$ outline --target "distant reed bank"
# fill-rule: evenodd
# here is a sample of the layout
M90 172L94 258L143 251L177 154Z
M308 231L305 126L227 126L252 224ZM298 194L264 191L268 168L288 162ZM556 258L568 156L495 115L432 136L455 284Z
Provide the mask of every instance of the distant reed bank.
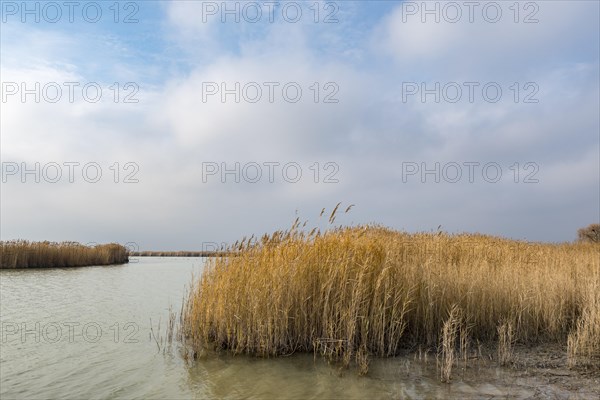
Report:
M130 252L130 256L135 257L143 256L144 257L215 257L220 256L228 254L220 251L134 251ZM230 256L233 254L229 254Z
M123 246L115 243L92 246L88 246L75 242L32 242L21 240L0 242L0 268L4 269L27 268L79 267L84 266L101 265L122 264L128 262L128 250Z

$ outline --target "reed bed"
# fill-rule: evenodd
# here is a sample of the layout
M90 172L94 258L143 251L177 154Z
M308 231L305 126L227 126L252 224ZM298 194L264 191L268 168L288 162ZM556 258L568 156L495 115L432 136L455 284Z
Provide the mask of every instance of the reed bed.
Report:
M4 269L25 268L77 267L82 266L101 265L120 264L128 262L128 250L123 246L115 243L92 246L86 246L76 242L32 242L21 240L13 241L0 241L0 268Z
M314 352L349 365L356 365L361 373L366 373L370 356L388 357L397 355L403 350L425 347L436 350L441 359L443 380L450 380L450 368L461 353L466 361L466 345L477 342L497 344L499 362L510 363L514 344L556 343L567 346L571 363L600 366L600 245L584 243L547 244L522 242L479 234L405 233L374 225L333 228L323 233L315 230L308 233L299 229L297 220L291 230L265 235L259 241L245 240L235 246L236 257L221 256L208 260L205 271L194 283L181 313L181 337L196 358L208 349L269 357L301 352Z
M135 252L130 252L130 256L135 257L141 256L148 257L214 257L226 255L231 255L224 252L218 251L133 251Z

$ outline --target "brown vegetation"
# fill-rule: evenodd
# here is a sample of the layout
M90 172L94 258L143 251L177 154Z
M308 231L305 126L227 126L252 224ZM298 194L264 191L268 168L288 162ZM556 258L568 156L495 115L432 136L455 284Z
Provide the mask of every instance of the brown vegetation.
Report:
M588 227L582 228L578 230L578 238L580 241L592 243L600 243L600 224L590 224Z
M92 246L87 246L74 242L32 242L21 240L0 242L0 268L39 268L62 267L72 267L98 265L120 264L128 262L128 252L125 247L115 243Z
M182 336L196 357L207 349L223 349L236 354L250 354L267 357L300 352L315 352L349 365L354 362L363 374L368 367L368 356L395 356L403 349L419 346L436 349L441 357L443 380L449 381L452 364L459 359L454 351L457 347L463 355L469 342L497 343L500 362L511 362L513 344L558 343L568 346L572 364L600 365L600 246L584 243L547 244L522 242L477 234L450 235L441 232L410 234L372 225L332 229L324 233L314 230L309 233L299 230L297 221L291 230L264 236L258 243L242 242L236 249L237 257L219 257L208 260L206 269L191 290L182 315Z
M225 252L215 251L136 251L134 252L130 252L130 256L135 257L143 256L146 257L213 257L222 256L226 254Z

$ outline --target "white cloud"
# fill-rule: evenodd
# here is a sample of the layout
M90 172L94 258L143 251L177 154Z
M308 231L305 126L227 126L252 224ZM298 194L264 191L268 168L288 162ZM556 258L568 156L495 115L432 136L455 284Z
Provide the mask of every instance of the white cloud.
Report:
M223 24L202 23L200 2L173 2L166 5L165 34L181 49L187 67L163 77L160 85L143 84L144 77L156 75L157 65L117 63L109 69L140 78L139 104L114 103L109 97L93 105L80 100L74 103L40 104L2 103L2 160L99 161L108 175L111 163L138 162L140 184L116 185L109 181L94 185L21 185L13 182L2 188L2 236L87 240L118 235L114 240L137 241L145 248L197 248L202 241L223 241L288 226L298 208L303 218L315 217L322 207L331 207L339 201L358 204L348 220L358 222L374 221L412 230L434 229L439 224L452 231L475 230L534 239L570 239L574 226L562 223L560 231L539 227L566 212L579 222L587 215L595 219L594 182L598 181L597 155L598 59L583 38L596 27L580 3L566 8L540 2L540 23L534 26L402 23L400 8L369 31L353 32L367 41L343 41L348 25L334 26L327 36L310 24L261 26L260 32L247 32L251 27L240 24L222 38ZM33 55L25 48L5 59L3 43L2 81L44 82L87 81L95 78L80 54L85 40L76 36L46 35L48 47ZM402 81L438 81L451 80L497 80L506 91L501 103L402 102ZM494 185L480 181L473 184L402 182L402 162L435 163L476 161L501 163L507 180ZM297 184L286 183L280 176L276 183L221 183L218 178L202 183L202 162L270 162L299 162L305 178ZM263 100L253 104L244 100L221 102L218 95L202 100L203 82L227 83L228 88L256 81L263 90ZM540 183L528 186L510 183L512 163L538 162ZM538 104L513 103L508 85L533 80L539 85ZM338 184L326 184L313 182L313 163L336 162ZM319 82L322 101L327 81L338 84L337 104L315 104L310 86ZM302 100L294 104L284 101L280 88L287 82L296 82L303 88ZM274 103L268 103L266 82L279 82ZM28 43L44 34L38 32L29 36ZM574 196L592 200L580 205ZM101 84L111 85L106 74Z
M482 79L491 75L516 73L523 74L535 73L540 66L547 66L548 61L556 62L580 49L588 49L590 58L595 56L595 42L582 42L579 38L597 34L598 3L582 1L518 2L519 6L515 8L516 2L492 2L478 3L473 10L471 23L469 17L469 7L466 2L448 2L459 5L462 15L455 23L449 22L456 18L452 6L444 13L447 3L436 1L424 2L406 2L398 6L376 31L373 41L380 51L391 55L403 72L414 74L416 66L417 72L471 77L469 79ZM483 11L486 5L498 5L503 15L495 22L487 22L496 20L494 7L489 8L487 13ZM424 9L433 10L436 4L439 10L439 22L435 22L435 15L425 13ZM515 11L519 8L518 23L515 23ZM524 23L525 19L539 21L535 23Z

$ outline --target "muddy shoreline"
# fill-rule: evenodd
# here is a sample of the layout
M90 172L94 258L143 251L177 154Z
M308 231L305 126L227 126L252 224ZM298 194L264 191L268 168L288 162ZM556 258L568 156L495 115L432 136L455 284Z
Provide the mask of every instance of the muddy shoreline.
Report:
M389 370L396 370L396 379L409 380L414 381L414 391L405 391L399 398L419 398L418 393L423 393L423 386L436 386L440 389L430 393L445 398L509 398L546 399L550 398L567 399L600 399L600 368L596 366L578 366L569 368L566 348L557 344L541 344L532 346L515 346L512 360L506 365L501 365L497 360L496 348L481 345L475 350L470 351L466 361L462 358L453 365L451 383L440 383L439 359L435 353L419 351L406 353L398 357L393 361L380 359L374 361L368 375L375 379L390 379L393 375Z

